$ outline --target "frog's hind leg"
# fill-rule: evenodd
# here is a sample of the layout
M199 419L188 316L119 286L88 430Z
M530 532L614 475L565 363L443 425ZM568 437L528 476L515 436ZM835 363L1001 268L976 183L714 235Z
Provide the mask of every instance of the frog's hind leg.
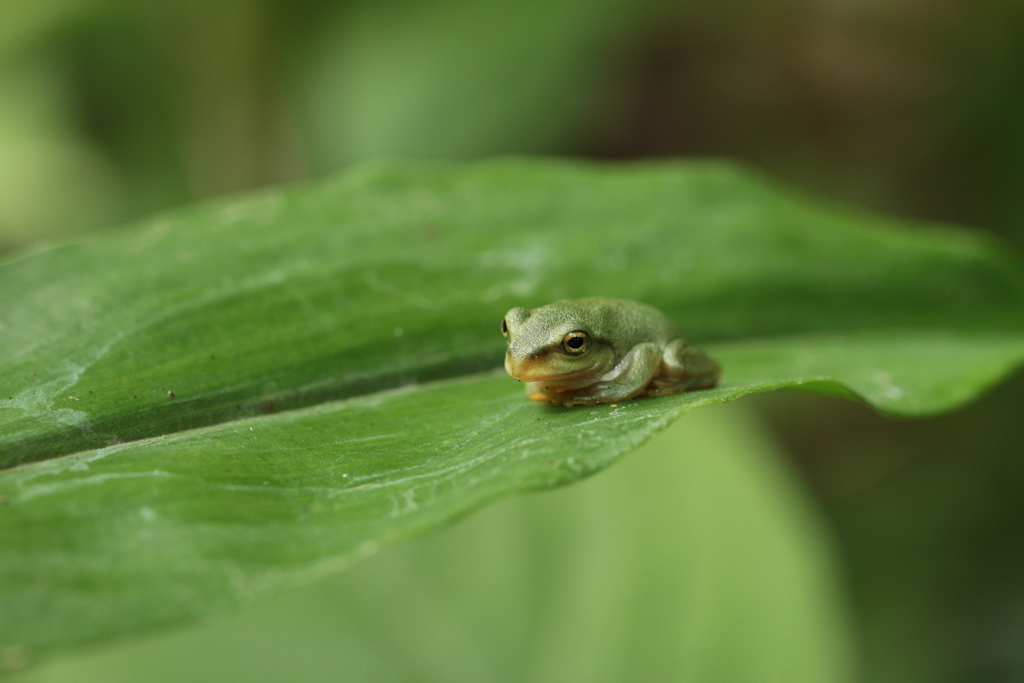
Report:
M700 348L689 344L682 339L677 339L665 347L659 372L647 387L646 395L663 395L693 390L710 388L716 386L721 374L721 366Z

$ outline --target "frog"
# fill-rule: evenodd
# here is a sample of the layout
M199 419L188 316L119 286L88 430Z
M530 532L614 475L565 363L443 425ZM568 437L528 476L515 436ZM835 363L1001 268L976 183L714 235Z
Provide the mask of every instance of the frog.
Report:
M614 298L593 297L561 300L535 309L516 307L508 311L501 323L501 331L507 342L504 368L509 375L526 383L526 392L530 399L567 407L603 403L616 403L647 396L659 396L714 387L720 379L721 366L702 349L688 342L669 318L658 309L640 302Z

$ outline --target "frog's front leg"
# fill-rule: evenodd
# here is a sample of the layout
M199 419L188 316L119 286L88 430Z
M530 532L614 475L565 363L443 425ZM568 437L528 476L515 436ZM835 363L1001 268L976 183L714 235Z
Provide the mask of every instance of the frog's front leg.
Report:
M554 404L567 406L606 403L629 400L642 394L656 373L661 363L661 350L658 345L651 343L642 343L634 346L619 362L615 367L592 384L577 388L558 387L556 383L530 383L540 385L534 390L541 393Z

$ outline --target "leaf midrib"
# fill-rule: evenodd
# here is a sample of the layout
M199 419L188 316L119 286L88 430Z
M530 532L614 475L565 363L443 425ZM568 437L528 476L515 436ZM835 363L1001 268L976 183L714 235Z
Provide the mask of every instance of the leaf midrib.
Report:
M501 371L500 357L492 358L491 354L482 354L474 363L463 365L456 371L431 374L438 366L418 366L398 372L366 376L366 380L381 387L373 391L359 391L359 387L350 385L351 393L346 393L341 386L326 387L314 400L278 407L266 414L250 414L239 418L223 416L224 409L220 408L221 418L208 421L194 421L189 426L150 433L133 439L71 448L48 456L24 460L5 466L0 466L0 470L41 461L99 450L108 447L259 419L272 415L295 413L333 403L362 400L396 391L406 391L418 386L424 386ZM836 343L869 339L890 341L895 344L914 345L931 338L936 340L965 339L1019 343L1024 356L1024 333L1015 326L1008 324L1006 329L969 329L952 331L934 328L873 328L850 331L810 331L786 334L776 334L747 338L731 338L708 342L708 347L739 348L750 351L762 347L767 350L776 349L780 341L793 343L821 341ZM860 398L851 388L832 377L805 377L798 380L779 380L778 386L793 386L824 382L842 386L845 393ZM70 428L63 432L52 432L22 443L47 443L64 438L77 430ZM248 403L271 401L280 398L279 393L249 396ZM394 381L408 375L411 370L428 377L400 384ZM158 411L162 406L154 403L131 415L135 417ZM216 395L208 393L194 397L184 397L183 403L194 402ZM759 388L763 383L750 387L751 393L770 390L775 387ZM313 385L307 385L298 393L302 396L308 396ZM110 415L108 425L126 417ZM249 385L258 384L258 380L250 380ZM456 359L461 364L467 359Z

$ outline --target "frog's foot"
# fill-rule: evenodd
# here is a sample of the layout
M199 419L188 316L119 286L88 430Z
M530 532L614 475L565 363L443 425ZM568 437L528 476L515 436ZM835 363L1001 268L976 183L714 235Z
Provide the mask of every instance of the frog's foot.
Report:
M551 398L549 394L540 382L528 382L526 385L526 393L529 399L536 401L549 401Z
M615 403L629 400L644 394L644 386L626 387L613 383L600 383L590 387L567 391L549 399L554 403L565 406L582 405L592 405L602 403Z
M682 380L677 380L669 378L655 378L645 390L643 396L660 396L683 392L687 391L686 381Z
M573 406L574 402L573 392L556 386L547 384L543 382L529 382L526 387L526 394L531 400L544 402L549 401L555 405Z
M578 390L568 390L538 382L527 383L526 392L528 397L535 401L549 401L553 404L568 407L575 405L596 403L602 401L598 396L588 395L589 388Z
M641 396L661 396L713 387L717 383L718 372L701 375L695 375L679 379L667 377L660 377L653 379Z

